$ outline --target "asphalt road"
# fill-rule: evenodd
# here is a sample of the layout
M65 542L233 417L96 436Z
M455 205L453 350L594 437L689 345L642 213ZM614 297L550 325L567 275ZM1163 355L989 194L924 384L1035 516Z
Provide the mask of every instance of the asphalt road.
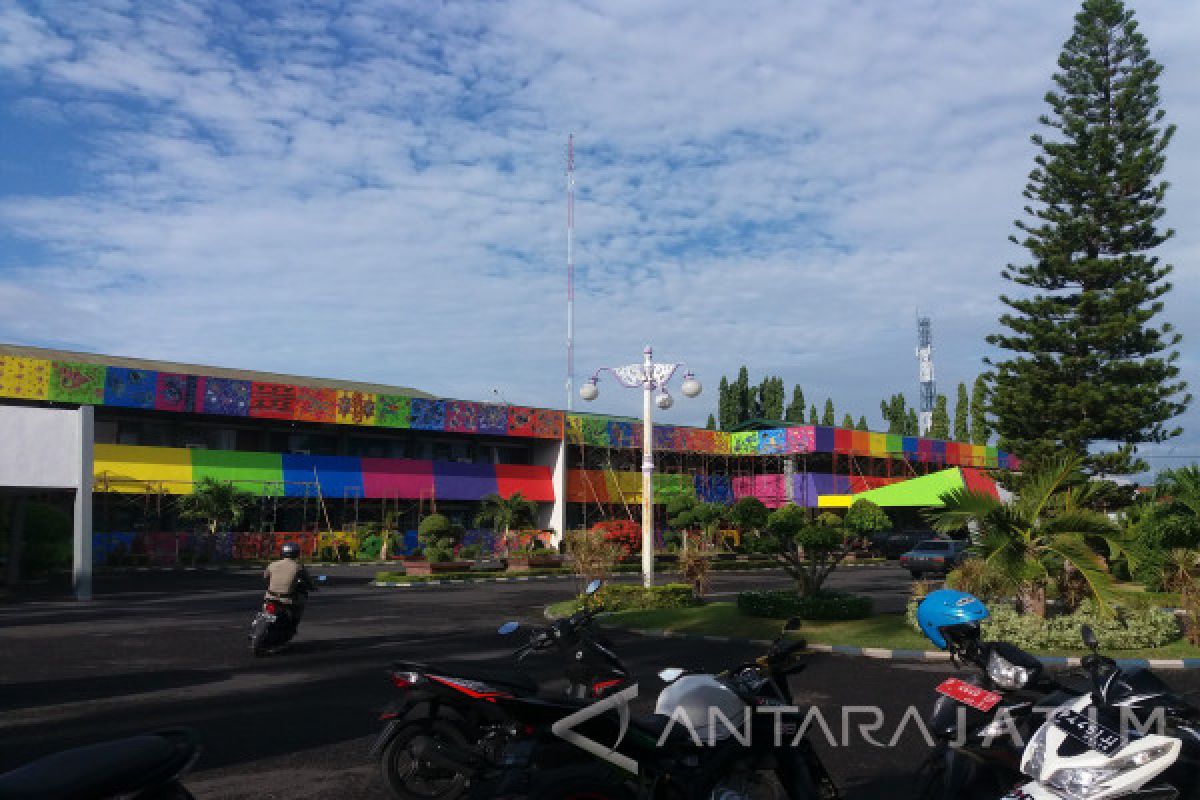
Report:
M204 755L187 783L198 798L385 798L375 764L365 760L378 713L392 692L384 671L390 659L507 663L512 645L495 634L497 625L511 618L538 625L544 604L571 596L575 586L567 580L379 590L365 585L370 570L333 567L328 587L312 597L298 641L284 654L264 659L250 657L244 634L261 595L259 577L252 573L137 574L97 580L98 600L88 604L44 600L0 605L0 771L59 749L159 727L185 724L198 729L204 742ZM889 741L911 702L923 710L950 667L813 654L808 669L794 678L797 701L821 706L839 743L817 745L836 780L849 798L899 797L925 746L911 725L892 748L868 746L856 726L872 719L853 715L842 725L845 706L880 705L885 715L883 728L866 735ZM628 633L610 637L644 686L658 686L654 673L665 666L718 669L758 653L750 646L652 639ZM870 594L882 610L901 609L908 586L907 575L896 567L846 569L834 574L833 586ZM714 593L787 585L781 573L717 576ZM555 675L554 663L541 662L533 670L540 679ZM1190 677L1167 677L1187 689L1200 684Z

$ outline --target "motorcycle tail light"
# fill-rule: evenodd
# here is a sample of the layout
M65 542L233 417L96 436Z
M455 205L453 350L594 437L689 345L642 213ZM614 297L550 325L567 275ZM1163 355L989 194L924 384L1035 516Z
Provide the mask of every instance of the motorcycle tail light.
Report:
M421 679L421 675L415 672L397 671L390 674L392 685L399 689L407 689L416 685Z
M620 684L621 680L604 680L593 683L592 688L592 692L593 696L598 698L602 696L605 691Z
M264 606L265 611L270 614L275 614L278 612L278 608L276 604L272 602L267 602Z

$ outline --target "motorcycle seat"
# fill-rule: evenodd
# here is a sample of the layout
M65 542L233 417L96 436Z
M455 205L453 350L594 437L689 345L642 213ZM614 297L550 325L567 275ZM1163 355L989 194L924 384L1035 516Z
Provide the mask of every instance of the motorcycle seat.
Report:
M99 800L119 794L131 794L166 782L177 776L195 756L198 750L194 734L186 729L134 736L68 750L50 755L0 775L0 797L4 800L51 800L68 797L77 800Z
M474 663L458 665L445 663L437 665L406 661L397 663L393 666L399 669L415 671L424 674L440 675L449 678L456 677L484 682L497 688L510 689L521 694L537 694L539 685L526 674L517 671L494 668L482 667Z

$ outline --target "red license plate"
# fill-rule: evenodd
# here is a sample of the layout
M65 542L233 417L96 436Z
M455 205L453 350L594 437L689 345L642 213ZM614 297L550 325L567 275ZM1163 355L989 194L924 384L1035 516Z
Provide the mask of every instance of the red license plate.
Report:
M955 678L949 678L936 687L936 691L974 709L984 712L992 710L1002 699L1001 695Z

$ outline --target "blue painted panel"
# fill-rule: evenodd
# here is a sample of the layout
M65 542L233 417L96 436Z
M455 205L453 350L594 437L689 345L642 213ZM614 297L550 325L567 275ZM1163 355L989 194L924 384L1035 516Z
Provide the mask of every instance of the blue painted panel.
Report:
M816 426L814 431L815 447L815 452L821 452L832 453L835 449L835 428L828 426Z
M331 500L339 500L365 496L360 458L354 457L294 455L286 454L281 457L287 496L315 496L315 487L304 485L319 481L321 497Z
M448 462L434 462L434 473L436 497L440 500L478 500L486 495L498 493L498 487L495 466L490 464L483 464Z
M109 367L106 372L104 405L144 409L154 409L157 391L157 372L153 371L115 367Z
M904 453L906 454L917 455L919 448L919 437L915 437L905 436L902 441L902 448Z

